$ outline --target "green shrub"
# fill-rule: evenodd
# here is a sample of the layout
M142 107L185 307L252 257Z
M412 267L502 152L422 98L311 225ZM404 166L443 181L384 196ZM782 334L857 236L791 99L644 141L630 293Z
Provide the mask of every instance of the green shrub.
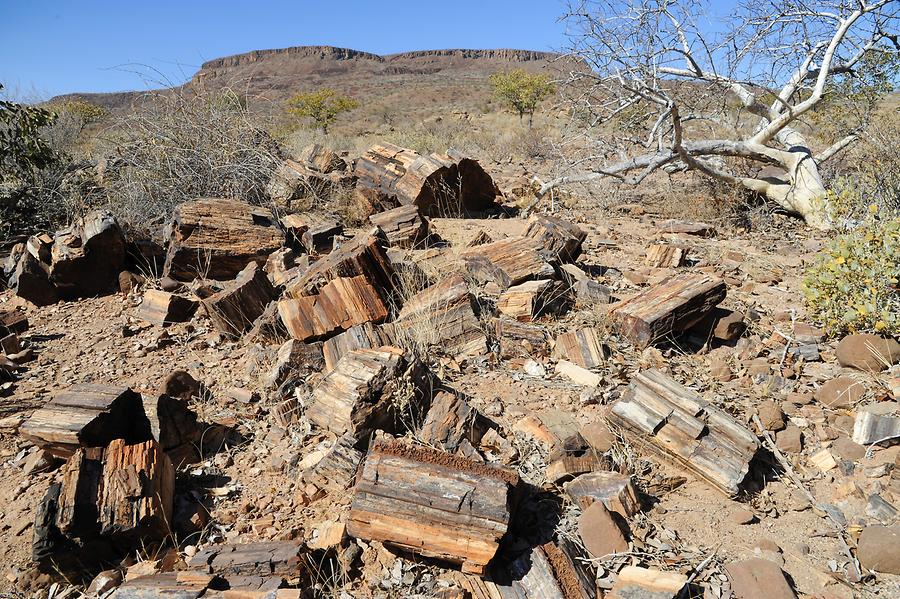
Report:
M884 334L900 334L900 288L897 281L900 276L900 218L879 218L879 208L873 204L865 221L857 227L836 237L821 253L816 262L807 270L803 285L804 296L811 315L823 324L827 333L833 335L851 332L872 332Z

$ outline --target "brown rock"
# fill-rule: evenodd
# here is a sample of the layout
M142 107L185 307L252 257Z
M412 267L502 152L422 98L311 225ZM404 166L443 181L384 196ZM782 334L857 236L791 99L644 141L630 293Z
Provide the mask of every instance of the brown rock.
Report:
M200 395L201 387L200 383L186 371L182 370L176 370L167 376L159 388L158 394L180 399L186 402Z
M610 554L627 552L630 547L620 527L614 517L600 501L596 501L583 511L578 521L578 531L586 548L592 557L599 558Z
M741 509L731 514L729 519L736 524L743 525L747 525L753 523L756 519L755 515L750 511L745 509Z
M827 382L818 389L815 394L815 399L820 403L832 408L850 408L863 398L866 392L866 387L860 382L849 376L840 376Z
M611 449L616 440L616 436L603 421L595 421L583 427L580 432L581 435L591 448L598 453L605 453Z
M853 334L845 337L839 342L836 351L837 360L843 366L869 372L879 372L900 361L900 344L894 338L885 338L870 334Z
M776 433L776 445L780 451L787 453L800 453L802 450L802 433L800 428L794 425L788 425L785 429Z
M861 534L858 541L858 551L857 556L862 566L867 569L890 574L900 574L900 526L896 525L891 527L879 526L871 526L864 529Z
M833 441L831 448L834 455L844 460L856 461L863 458L866 451L864 447L856 443L849 438L845 437L839 437Z
M781 568L776 564L767 560L754 558L728 564L725 569L732 586L732 591L736 599L796 599L796 595L788 583Z
M765 429L771 431L779 431L785 429L785 417L779 405L775 401L768 400L761 403L758 407L758 416Z

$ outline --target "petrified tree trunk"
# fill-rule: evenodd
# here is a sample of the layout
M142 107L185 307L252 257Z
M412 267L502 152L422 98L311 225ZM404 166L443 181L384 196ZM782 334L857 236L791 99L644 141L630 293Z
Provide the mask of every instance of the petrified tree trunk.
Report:
M513 491L519 482L516 473L491 467L437 450L407 445L395 440L376 440L370 448L357 482L347 524L348 535L364 539L381 541L426 556L461 564L463 571L480 574L494 556L511 520L513 508Z
M408 339L428 345L435 345L450 354L458 356L480 355L486 352L487 338L481 327L473 308L474 300L463 277L459 273L448 277L420 292L407 300L400 312L398 319L392 325L395 337Z
M238 337L252 327L257 318L261 316L267 307L277 295L266 274L258 264L252 262L238 274L235 280L228 282L223 290L207 298L202 301L205 310L218 330L229 337Z
M192 317L199 305L197 301L179 296L168 292L152 289L148 289L143 296L141 304L136 311L136 316L142 320L161 326L165 326L178 322L186 322Z
M749 430L723 411L702 400L698 394L656 370L649 370L636 375L624 396L613 404L608 417L611 423L621 427L634 443L638 443L679 466L693 472L729 496L736 495L749 469L749 465L759 446L757 439Z
M529 237L512 237L462 250L459 255L463 260L484 258L501 270L506 276L502 279L494 280L502 289L509 285L516 285L527 280L553 277L555 272L551 264L545 259L546 251L542 241Z
M428 222L421 217L418 207L411 204L373 215L369 219L372 224L381 228L387 236L388 244L395 247L414 247L425 240L428 234Z
M629 299L616 304L610 309L610 314L621 332L640 348L644 348L665 337L682 332L700 320L716 307L726 296L726 286L724 281L716 277L702 274L688 273L671 277Z
M319 294L281 300L278 304L278 311L285 326L292 338L304 341L326 338L336 333L367 322L382 322L388 315L389 311L377 290L373 287L364 275L345 278L335 278L319 289Z
M168 237L168 249L163 275L182 281L190 281L198 277L225 280L231 280L252 261L264 266L268 255L283 245L283 236L270 212L265 209L229 199L206 198L181 204L175 209Z
M118 438L104 448L78 449L62 469L60 485L51 487L37 513L34 544L35 559L44 566L52 567L55 561L66 563L82 560L88 564L98 558L89 551L73 556L70 552L104 542L123 553L158 541L169 533L171 523L175 472L171 462L155 440L131 445Z
M476 161L456 156L438 155L422 156L411 150L385 143L373 146L357 161L354 174L358 177L358 185L388 198L395 197L401 205L416 205L424 216L460 216L489 209L494 206L494 199L499 193L491 178Z
M50 281L55 285L61 297L70 298L89 296L115 289L117 285L119 272L123 269L126 255L126 244L124 236L114 216L109 211L95 211L88 214L80 221L71 227L56 233L51 251Z
M337 249L313 264L300 276L286 285L285 297L296 298L314 294L329 282L337 278L346 278L363 276L379 294L386 305L394 288L394 271L383 246L385 240L382 232L377 227L360 233Z
M315 425L338 434L349 433L359 440L375 430L391 432L402 429L424 412L430 399L430 390L425 369L416 359L407 360L402 350L392 347L383 347L378 349L360 349L349 352L337 363L335 367L313 391L311 404L305 414ZM395 397L401 387L409 392L409 396Z
M79 384L59 394L32 415L20 428L21 434L39 446L45 447L53 454L62 457L67 457L80 447L101 447L107 445L114 439L120 438L132 442L143 441L150 438L149 422L145 416L140 395L128 388L89 384Z

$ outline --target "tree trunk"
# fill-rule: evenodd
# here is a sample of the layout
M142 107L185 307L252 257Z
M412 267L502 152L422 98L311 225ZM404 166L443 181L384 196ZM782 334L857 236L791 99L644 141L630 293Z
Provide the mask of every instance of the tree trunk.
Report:
M791 158L784 166L785 173L766 177L762 179L742 180L744 186L765 196L787 210L803 217L807 224L822 231L831 228L827 212L826 189L814 158L804 137L796 131L785 129L777 137L778 142L784 145Z

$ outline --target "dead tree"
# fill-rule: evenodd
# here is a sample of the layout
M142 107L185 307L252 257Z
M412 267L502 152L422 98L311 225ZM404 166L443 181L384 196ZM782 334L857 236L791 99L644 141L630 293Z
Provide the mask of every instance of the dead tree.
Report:
M636 186L658 169L684 168L756 192L804 218L814 228L829 229L826 189L818 167L855 141L865 124L865 118L827 147L814 152L800 122L835 89L834 84L855 76L860 66L881 62L863 60L869 53L898 54L897 26L900 7L892 0L816 0L804 3L797 0L743 0L735 7L720 35L710 32L697 18L708 13L698 0L621 3L610 0L573 0L566 18L574 31L572 55L583 60L586 67L573 69L563 87L572 103L572 134L561 147L569 158L562 174L541 187L540 196L563 184L610 178ZM739 168L748 162L762 168Z

